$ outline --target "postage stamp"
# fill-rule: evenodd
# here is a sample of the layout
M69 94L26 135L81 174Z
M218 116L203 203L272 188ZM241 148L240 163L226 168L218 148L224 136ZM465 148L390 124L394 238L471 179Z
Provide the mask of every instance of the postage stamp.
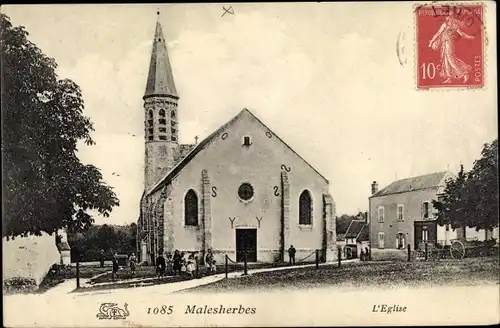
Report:
M461 87L466 88L481 88L485 85L484 66L484 44L485 40L484 25L484 4L450 4L446 5L436 4L417 6L415 11L416 19L416 80L418 89Z

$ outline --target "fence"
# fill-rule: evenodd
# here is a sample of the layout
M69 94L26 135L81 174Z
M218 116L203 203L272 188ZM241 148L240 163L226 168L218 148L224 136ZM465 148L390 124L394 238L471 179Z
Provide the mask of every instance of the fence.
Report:
M449 244L444 244L439 242L433 243L429 243L427 242L421 243L417 249L411 250L411 246L407 244L407 261L416 260L420 260L429 261L447 259L462 259L465 257L475 257L494 256L498 256L498 245L495 245L494 242L478 242L475 240L451 240Z
M254 268L258 267L265 268L272 268L285 267L291 265L300 265L311 259L314 255L314 260L315 268L318 269L321 261L321 250L317 249L312 252L303 258L297 261L293 260L288 263L284 262L272 264L266 263L259 263L253 266ZM228 277L229 272L243 271L243 275L248 275L248 266L249 268L247 252L246 251L242 257L242 263L233 260L227 255L225 255L225 278L229 278ZM341 251L339 248L338 261L338 266L341 267Z

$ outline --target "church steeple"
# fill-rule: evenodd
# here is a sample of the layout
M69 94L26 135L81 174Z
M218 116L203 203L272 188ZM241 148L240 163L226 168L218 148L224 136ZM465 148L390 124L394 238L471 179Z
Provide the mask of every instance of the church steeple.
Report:
M179 150L178 136L179 132L177 109L179 97L177 93L168 56L166 44L159 18L159 11L153 43L148 77L145 94L143 98L144 102L145 128L145 171L144 182L146 191L152 187L174 166Z
M168 54L167 47L159 17L160 17L160 13L158 10L157 15L158 19L157 20L153 43L148 76L144 99L151 96L169 96L177 99L178 96L174 81Z

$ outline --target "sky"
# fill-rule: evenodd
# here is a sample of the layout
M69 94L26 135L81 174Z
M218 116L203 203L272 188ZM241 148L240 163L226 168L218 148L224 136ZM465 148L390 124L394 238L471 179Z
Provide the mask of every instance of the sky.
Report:
M497 127L495 4L489 2L485 26L488 42L486 48L486 86L479 90L417 90L415 78L415 25L412 3L358 3L220 4L98 5L40 5L2 6L2 12L9 16L13 25L24 25L30 34L29 39L57 62L59 78L71 78L81 87L85 103L85 113L94 124L93 138L97 144L93 146L80 145L78 155L82 162L95 165L101 170L105 182L113 187L121 203L108 218L96 217L96 223L121 224L135 222L139 214L139 201L143 191L144 157L143 97L158 9L166 40L179 98L180 143L194 143L194 136L204 138L244 108L249 109L330 181L330 191L336 203L337 215L367 211L371 182L376 180L381 188L397 179L446 170L457 172L462 163L467 171L480 156L482 145L499 137ZM234 14L224 14L223 6L232 6ZM399 36L402 50L398 59L396 44Z

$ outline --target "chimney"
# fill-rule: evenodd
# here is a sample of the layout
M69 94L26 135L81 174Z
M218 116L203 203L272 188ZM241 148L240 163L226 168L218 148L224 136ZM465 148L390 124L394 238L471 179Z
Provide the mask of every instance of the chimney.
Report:
M372 195L376 193L377 191L378 193L378 183L376 181L372 181L374 182L371 185L371 193Z

